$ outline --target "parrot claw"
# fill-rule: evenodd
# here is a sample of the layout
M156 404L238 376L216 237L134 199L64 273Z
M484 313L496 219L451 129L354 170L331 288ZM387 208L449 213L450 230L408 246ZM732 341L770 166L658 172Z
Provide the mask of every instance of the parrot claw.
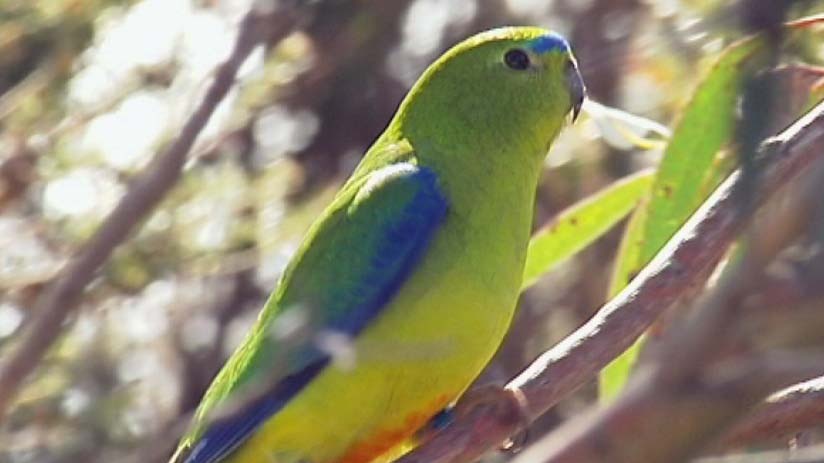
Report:
M434 435L447 427L455 420L455 411L454 406L448 406L430 418L426 425L417 432L416 437L417 440L423 442L430 440Z
M496 416L500 421L516 422L521 430L501 444L500 449L507 452L514 453L519 451L525 446L529 439L530 414L526 398L520 389L489 384L471 389L456 406L454 411L449 412L456 416L469 416L479 412Z
M466 417L468 422L475 422L471 417L478 414L495 416L499 421L510 423L517 420L517 427L521 430L500 445L500 450L510 453L515 453L521 450L529 440L529 433L530 415L526 400L522 392L518 389L489 384L477 387L468 391L456 405L445 408L433 416L426 425L417 434L417 439L421 442L428 441L436 434L454 423L456 419Z

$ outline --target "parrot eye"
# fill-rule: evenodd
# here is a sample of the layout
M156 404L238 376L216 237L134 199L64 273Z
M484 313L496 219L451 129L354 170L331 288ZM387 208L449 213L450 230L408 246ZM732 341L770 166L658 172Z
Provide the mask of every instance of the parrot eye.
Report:
M512 69L517 70L525 70L529 68L530 64L530 59L526 52L520 49L511 49L505 53L504 57L504 61L507 66Z

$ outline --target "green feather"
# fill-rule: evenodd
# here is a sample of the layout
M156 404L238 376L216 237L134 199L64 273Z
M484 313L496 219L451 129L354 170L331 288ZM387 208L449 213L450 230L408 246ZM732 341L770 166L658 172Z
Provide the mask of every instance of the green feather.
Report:
M498 347L512 318L519 291L531 224L535 190L545 154L573 108L580 104L582 84L567 44L556 35L537 28L507 28L480 34L452 48L424 72L343 188L308 233L251 332L215 380L197 412L191 433L182 441L176 460L190 463L280 461L368 461L395 447L442 407L457 398L474 379ZM350 361L340 361L317 341L325 332L348 335ZM259 402L222 414L221 408L261 384L268 387ZM232 446L201 458L195 453L222 438ZM284 337L281 328L298 320L294 338Z

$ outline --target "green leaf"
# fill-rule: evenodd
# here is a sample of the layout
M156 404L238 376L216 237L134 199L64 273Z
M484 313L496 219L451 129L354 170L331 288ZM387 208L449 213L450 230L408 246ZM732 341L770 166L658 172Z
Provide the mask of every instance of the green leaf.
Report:
M624 288L627 284L641 270L641 256L643 241L643 233L647 222L648 206L650 198L647 195L639 200L639 206L632 215L626 227L619 247L615 264L614 263L613 274L610 282L609 293L610 297L614 296Z
M616 295L654 256L700 205L720 178L728 173L730 164L716 161L716 154L733 139L738 98L743 77L765 43L759 35L734 43L723 52L698 86L684 109L666 148L647 202L636 213L626 231L616 262L610 289L610 297ZM639 352L642 341L640 340L601 372L599 386L601 400L608 400L616 395L625 385Z
M610 298L621 291L626 285L640 270L641 255L643 242L643 234L647 219L649 196L642 199L627 224L617 255L609 290ZM617 396L624 386L634 365L643 343L643 336L626 351L605 367L600 373L598 385L599 391L598 395L601 400L608 400Z
M765 40L754 38L739 42L728 47L711 69L709 74L699 85L688 105L683 112L665 152L652 189L652 195L648 208L649 217L645 229L641 257L645 265L697 208L705 198L700 192L706 176L712 175L716 153L732 140L735 126L737 106L741 82L747 68L746 64L763 46Z
M643 195L647 194L652 183L653 175L652 171L645 171L617 182L563 211L551 222L537 231L530 241L526 261L522 289L526 289L537 281L539 277L593 242L629 213Z

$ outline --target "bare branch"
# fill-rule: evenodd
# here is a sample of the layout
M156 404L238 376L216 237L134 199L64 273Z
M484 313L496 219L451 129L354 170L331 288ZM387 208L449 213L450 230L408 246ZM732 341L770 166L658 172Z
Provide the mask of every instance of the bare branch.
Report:
M755 343L741 342L738 319L763 316L768 310L750 310L749 297L766 277L765 270L776 255L796 240L805 227L780 227L777 235L768 240L756 239L759 229L751 228L742 255L726 268L720 280L700 298L692 315L676 330L671 330L653 354L653 363L644 367L625 393L613 404L579 419L573 419L526 451L515 461L556 463L572 461L579 463L614 462L637 462L658 463L683 461L694 456L715 439L720 430L725 429L773 390L820 374L824 367L821 351L805 352L786 350L798 347L797 339L786 337L781 345L764 351ZM805 342L809 338L806 332L807 312L821 313L824 300L808 301L814 309L789 311L783 324L802 327L796 331ZM821 175L809 175L798 186L812 194L798 198L803 207L789 207L790 213L797 214L809 209L809 201L821 195ZM817 345L824 341L824 317L819 317L813 329ZM802 188L815 181L817 189ZM636 437L654 435L656 439L640 439ZM820 169L813 169L812 174L820 174ZM755 341L759 335L750 331Z
M815 426L824 424L824 376L790 387L771 396L759 407L747 416L732 429L723 440L724 446L738 446L761 440L786 437L805 429Z
M49 347L59 336L67 318L75 309L84 289L111 254L149 214L176 183L191 147L219 103L223 99L234 83L237 70L256 46L265 40L273 42L289 33L297 20L298 10L285 6L263 14L254 9L247 14L241 23L239 33L231 55L217 70L213 81L199 105L182 128L179 135L162 153L158 154L140 175L136 177L129 190L95 233L61 271L54 282L39 298L34 308L35 317L28 326L17 349L8 356L0 367L0 416L2 416L25 378L34 370Z
M423 462L434 463L473 461L518 431L526 423L512 416L511 410L519 406L515 396L521 397L528 420L533 420L584 383L629 346L653 321L693 288L702 284L735 238L752 217L755 208L740 209L743 196L755 193L749 199L760 206L781 187L809 168L821 155L820 146L824 146L824 102L779 135L767 141L756 164L760 176L756 191L751 191L739 172L734 173L711 196L643 271L622 292L609 302L589 321L539 358L506 387L518 391L508 403L479 407L469 413L459 413L471 419L459 419L399 461L403 463Z
M752 454L747 454L733 455L721 457L712 457L695 460L694 463L819 463L824 461L824 445L818 445L799 449L779 451L771 451Z

